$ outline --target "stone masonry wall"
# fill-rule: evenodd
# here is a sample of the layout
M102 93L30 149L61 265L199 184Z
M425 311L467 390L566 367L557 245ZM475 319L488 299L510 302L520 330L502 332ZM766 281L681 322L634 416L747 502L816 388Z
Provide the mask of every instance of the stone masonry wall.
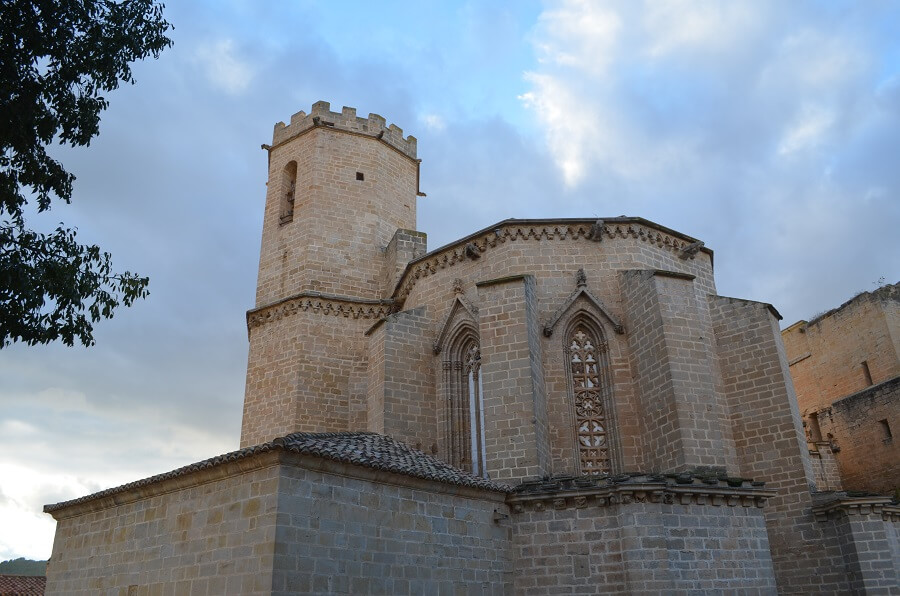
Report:
M710 252L702 251L692 258L682 258L676 241L666 239L664 234L630 217L620 221L608 219L602 241L596 242L586 238L592 223L581 220L554 220L501 222L496 228L472 235L472 247L466 257L465 244L451 246L413 263L400 281L397 299L403 298L403 309L426 305L435 340L455 301L454 287L459 279L463 294L481 314L490 305L476 287L476 283L517 275L531 275L535 278L534 292L535 316L540 326L548 323L576 289L576 270L584 268L588 290L601 301L610 314L620 321L624 321L624 303L617 271L625 269L664 269L695 275L694 290L699 300L714 292ZM620 448L618 470L646 470L644 418L637 396L629 355L628 338L633 330L617 334L611 323L584 300L580 299L571 309L562 314L550 336L539 336L543 380L547 398L551 474L577 473L577 463L574 457L574 422L568 386L564 331L572 317L583 309L599 320L609 347L609 362L613 380L612 398L619 434ZM440 370L440 356L435 356L435 369ZM487 356L482 354L483 366L489 366ZM522 424L532 424L530 415Z
M402 273L409 262L426 254L427 250L427 237L425 233L412 230L398 229L384 251L384 265L380 283L384 295L388 296L392 293Z
M834 529L818 523L812 515L813 472L810 463L776 318L767 304L717 296L709 296L722 376L732 418L733 433L742 476L764 481L767 487L776 489L779 493L769 501L764 511L780 594L843 593L848 587Z
M810 449L809 454L814 474L815 485L818 491L838 491L843 490L843 486L837 460L831 444L827 442L823 442L813 445L815 449Z
M515 555L515 589L517 594L530 595L616 593L641 594L685 594L708 593L775 594L775 580L762 510L755 507L669 504L633 502L599 507L529 510L513 514L513 547Z
M794 324L782 332L801 414L826 408L839 399L900 375L900 283L860 295L838 308L825 314L809 323L802 321Z
M867 491L890 495L900 491L900 435L893 437L895 432L900 433L900 376L869 388L836 401L829 407L818 411L817 417L823 436L831 437L832 442L839 450L835 455L840 472L844 490Z
M856 511L851 513L843 513L831 520L838 532L841 550L848 573L850 590L856 594L894 594L899 589L897 570L900 560L895 556L890 543L894 529L891 522L885 522L880 514L869 513L865 514Z
M492 479L511 484L527 479L541 477L549 472L549 448L547 430L546 399L541 362L539 330L534 304L534 278L529 275L482 282L478 286L479 299L485 306L479 310L484 404L486 467Z
M490 498L483 493L467 492L445 485L430 485L407 479L397 483L388 476L363 478L327 473L299 466L284 466L278 491L278 531L275 542L273 595L306 593L396 594L509 594L512 580L508 528L494 521L495 509L501 516L509 513L501 494Z
M511 592L510 529L494 521L509 516L503 493L450 485L283 451L269 451L157 481L105 497L71 505L54 513L59 522L48 577L47 594L84 595L104 594L281 595L311 593L397 594L402 593L461 593L506 594Z
M272 585L278 476L273 457L268 465L243 472L234 464L227 474L216 475L199 472L186 487L182 479L165 481L159 486L145 489L149 494L111 500L103 508L75 507L59 514L45 593L71 596L103 594L190 594L199 596L227 594L269 594Z
M369 299L382 297L384 262L382 254L398 229L415 229L418 162L412 157L376 136L379 131L349 130L338 122L333 127L322 124L316 126L307 118L299 133L277 142L270 151L268 188L264 218L256 301L257 308L305 291ZM297 162L297 176L292 219L282 220L283 196L289 189L282 180L285 169L290 162ZM320 123L329 121L326 113L319 110Z
M623 272L623 294L626 304L632 360L644 413L648 463L652 470L680 471L703 466L719 467L735 472L737 468L727 409L720 391L712 334L705 300L697 300L692 276L668 272L639 270Z
M258 444L297 431L322 432L366 429L368 372L366 338L363 333L389 309L376 305L355 305L313 298L308 298L263 323L251 327L247 377L241 438L241 447Z
M369 389L369 430L396 438L431 454L437 454L437 413L433 402L427 398L433 394L436 382L434 369L431 365L432 339L428 331L425 306L419 308L394 314L386 318L370 337L370 355L378 354L376 361L369 361L369 380L374 386Z

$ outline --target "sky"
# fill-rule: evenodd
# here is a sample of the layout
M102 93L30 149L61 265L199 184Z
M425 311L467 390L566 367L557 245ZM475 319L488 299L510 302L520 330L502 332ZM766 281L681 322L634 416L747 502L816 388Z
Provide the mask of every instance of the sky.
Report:
M114 267L150 276L150 297L95 327L96 347L14 346L0 350L0 559L49 557L56 523L41 508L237 449L248 345L245 312L253 307L267 169L262 143L271 142L272 126L320 100L381 115L417 138L422 165L418 223L432 249L507 218L640 216L702 240L714 250L718 293L770 303L784 315L783 327L839 305L858 292L900 280L900 3L871 1L653 1L275 2L208 0L166 6L175 46L134 68L137 84L111 92L99 135L87 148L54 147L53 152L77 178L72 203L28 219L35 228L50 229L61 221L78 228L79 239L113 253Z

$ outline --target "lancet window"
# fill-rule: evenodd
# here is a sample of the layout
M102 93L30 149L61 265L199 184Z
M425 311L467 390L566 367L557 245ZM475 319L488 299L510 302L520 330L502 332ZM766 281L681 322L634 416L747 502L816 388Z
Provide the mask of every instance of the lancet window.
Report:
M579 321L571 327L567 338L566 353L573 404L576 439L579 465L582 473L592 475L611 473L611 459L610 448L611 442L610 424L611 384L608 368L608 348L601 331L586 321Z
M293 217L297 178L297 165L296 161L291 161L285 166L282 177L281 186L280 221L283 224L292 221Z
M443 383L445 394L445 435L448 441L448 455L451 464L470 472L475 475L486 477L485 456L483 388L481 370L481 354L477 337L472 329L464 328L450 344L450 348L447 352L448 358L443 361Z

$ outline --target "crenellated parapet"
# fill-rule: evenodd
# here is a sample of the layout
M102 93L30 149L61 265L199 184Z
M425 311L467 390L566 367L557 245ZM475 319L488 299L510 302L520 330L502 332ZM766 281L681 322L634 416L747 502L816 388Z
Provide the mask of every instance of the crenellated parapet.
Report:
M344 106L340 112L331 112L329 102L320 101L313 104L309 113L300 110L292 116L289 125L279 122L275 124L273 135L273 148L316 127L327 127L342 131L374 138L387 144L412 159L416 159L417 139L411 135L404 138L402 129L394 124L387 125L385 118L377 114L370 113L367 118L358 117L355 108Z

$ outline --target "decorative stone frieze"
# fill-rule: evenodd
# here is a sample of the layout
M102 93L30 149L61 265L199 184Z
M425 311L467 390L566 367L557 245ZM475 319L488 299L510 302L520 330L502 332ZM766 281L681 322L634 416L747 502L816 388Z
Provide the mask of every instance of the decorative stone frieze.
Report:
M249 329L301 312L312 311L323 315L340 316L357 319L379 319L387 316L393 312L393 300L367 300L321 294L313 292L305 292L279 302L248 311L247 316L247 325Z
M768 499L777 493L773 490L764 488L763 483L731 478L694 477L689 474L648 475L626 474L609 477L559 477L542 481L526 482L517 487L507 500L513 513L593 507L606 507L612 505L627 505L635 503L652 503L688 505L692 504L719 507L763 507Z
M693 237L676 237L676 233L641 218L622 217L600 220L565 219L555 220L507 220L458 241L410 263L402 276L395 294L397 302L402 304L419 278L426 277L438 271L482 256L488 251L508 242L527 241L591 241L596 242L602 238L617 239L633 238L670 251L681 257L685 249L698 243ZM693 259L695 254L701 250L712 252L700 247L688 258Z

